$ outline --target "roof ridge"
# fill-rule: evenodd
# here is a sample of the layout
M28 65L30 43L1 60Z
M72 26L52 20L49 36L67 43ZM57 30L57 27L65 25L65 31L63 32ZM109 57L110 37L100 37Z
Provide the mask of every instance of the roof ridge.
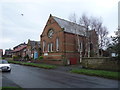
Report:
M64 19L54 16L52 16L61 20L68 21L66 22L72 23L79 26L84 27L86 26L81 25L71 21Z
M63 19L59 18L60 17L53 16L53 19L55 19L55 21L59 24L61 28L65 28L64 31L65 32L76 34L83 35L87 34L86 33L85 31L87 30L86 27L74 22ZM77 28L77 32L76 30Z
M38 42L40 41L31 40L30 41L34 42Z

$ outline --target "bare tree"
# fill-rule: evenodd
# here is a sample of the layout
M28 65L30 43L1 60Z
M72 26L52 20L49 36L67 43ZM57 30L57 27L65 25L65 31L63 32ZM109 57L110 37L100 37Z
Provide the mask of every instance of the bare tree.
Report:
M104 26L103 25L101 18L92 17L88 17L85 13L83 14L82 15L79 20L78 23L86 28L86 32L85 30L86 34L83 35L87 36L85 48L84 47L85 51L85 56L86 56L88 52L88 58L90 55L90 41L89 30L95 30L97 32L98 38L98 48L97 53L99 57L99 49L101 49L102 50L108 42L108 37L107 39L108 32L106 27ZM76 14L75 13L73 14L69 17L70 21L75 22L73 23L77 23ZM76 34L77 38L78 38L78 37ZM76 28L75 30L77 31ZM101 55L102 57L102 54Z
M98 49L97 52L99 57L99 48L101 51L101 57L103 55L102 50L107 44L109 41L107 35L108 35L108 31L106 27L102 25L102 20L98 18L92 17L91 16L91 21L90 25L91 29L95 29L96 33L97 31L98 37Z
M77 23L77 15L74 13L73 13L69 16L69 20L74 23Z
M84 14L86 13L82 14L81 18L79 20L79 24L83 26L85 26L86 30L86 35L84 36L88 37L86 39L86 44L84 48L85 50L85 55L84 56L88 55L89 58L90 56L90 49L89 46L90 44L90 40L89 37L90 39L89 34L90 24L90 20L86 14ZM87 53L88 53L88 54L87 55Z
M97 32L98 38L98 49L97 52L99 57L99 49L101 49L101 50L105 47L108 42L108 37L107 39L108 32L106 27L104 26L103 25L101 18L91 17L86 16L86 14L83 14L81 18L80 19L80 25L84 25L87 29L86 35L87 34L86 36L88 36L87 44L88 54L89 57L90 53L90 49L89 48L90 44L90 40L89 37L90 39L89 34L89 30L95 30ZM101 55L102 57L102 52Z
M101 51L101 56L103 56L102 50L105 45L106 47L107 39L108 41L107 36L108 32L106 27L101 27L100 31L99 32L99 47Z
M88 31L90 24L90 18L89 20L88 15L87 17L85 13L84 13L79 20L79 24L85 26L87 29Z

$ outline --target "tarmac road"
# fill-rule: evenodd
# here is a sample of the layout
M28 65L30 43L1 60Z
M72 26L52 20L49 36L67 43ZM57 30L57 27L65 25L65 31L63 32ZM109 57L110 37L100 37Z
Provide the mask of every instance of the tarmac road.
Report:
M118 88L118 81L116 80L107 79L103 78L90 76L84 75L75 74L62 71L55 69L56 70L51 70L45 69L34 67L19 65L15 64L11 64L12 70L10 73L2 73L2 87L13 87L30 88Z

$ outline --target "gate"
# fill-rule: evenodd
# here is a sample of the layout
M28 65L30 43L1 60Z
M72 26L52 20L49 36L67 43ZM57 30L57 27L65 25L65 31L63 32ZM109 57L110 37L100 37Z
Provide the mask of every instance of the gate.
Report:
M77 58L70 58L70 64L73 65L77 64Z

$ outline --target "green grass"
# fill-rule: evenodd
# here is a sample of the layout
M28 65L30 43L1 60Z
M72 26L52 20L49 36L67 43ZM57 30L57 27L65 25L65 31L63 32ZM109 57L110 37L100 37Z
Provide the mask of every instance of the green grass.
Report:
M2 87L1 90L24 90L22 88L16 87Z
M26 62L16 61L9 60L8 62L11 63L24 65L36 67L47 69L55 69L57 67L55 65L51 65L43 64L31 63Z
M104 71L105 70L96 70L82 69L73 69L69 72L80 74L85 74L86 75L97 76L107 78L120 80L120 72Z

